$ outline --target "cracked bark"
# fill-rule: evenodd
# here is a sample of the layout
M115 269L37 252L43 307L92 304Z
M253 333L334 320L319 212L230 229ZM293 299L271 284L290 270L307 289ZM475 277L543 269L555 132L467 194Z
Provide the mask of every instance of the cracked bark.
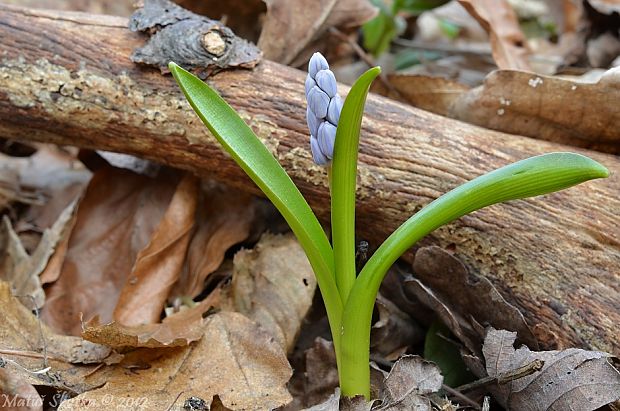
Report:
M490 278L507 300L523 312L543 348L578 346L620 354L617 326L620 322L620 235L617 217L620 213L620 161L618 157L487 130L408 107L373 95L368 100L361 145L358 197L358 225L362 237L374 247L405 219L442 193L482 173L520 159L545 152L569 150L587 154L610 168L612 178L587 183L563 192L487 208L436 231L421 243L455 247L456 255L476 273ZM158 70L136 65L129 60L133 49L144 44L146 36L128 31L126 18L34 10L0 5L0 36L3 45L0 57L0 136L25 141L37 141L129 153L221 180L257 194L256 188L220 148L188 106L170 76L162 76ZM328 217L328 194L324 170L314 165L308 148L303 87L304 73L265 60L254 70L239 70L220 73L208 80L247 120L290 174L321 218ZM493 301L480 301L492 310ZM411 261L411 252L404 257Z

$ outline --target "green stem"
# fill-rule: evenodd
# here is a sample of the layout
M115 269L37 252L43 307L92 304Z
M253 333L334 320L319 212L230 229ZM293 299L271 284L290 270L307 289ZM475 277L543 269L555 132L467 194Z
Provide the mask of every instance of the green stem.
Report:
M342 320L342 331L340 353L341 360L340 371L341 390L344 396L364 395L368 400L370 395L369 351L370 343L370 335L374 303L382 280L390 267L410 246L440 225L430 223L434 214L439 214L442 210L432 209L436 211L430 215L421 212L415 215L416 221L419 225L417 232L408 242L399 242L398 230L391 235L379 248L373 256L378 255L382 258L371 258L363 268L352 289L344 309ZM391 248L391 253L382 252Z

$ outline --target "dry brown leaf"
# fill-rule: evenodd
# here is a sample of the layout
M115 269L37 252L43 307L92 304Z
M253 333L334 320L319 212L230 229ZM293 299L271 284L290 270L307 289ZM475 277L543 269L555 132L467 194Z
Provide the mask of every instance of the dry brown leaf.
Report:
M429 288L455 312L464 318L471 319L480 324L489 325L517 331L519 336L520 340L532 346L537 348L537 341L520 311L515 307L509 304L492 284L485 278L468 272L467 267L456 257L439 247L431 246L419 249L416 254L413 265L415 276Z
M88 404L104 404L108 410L122 410L127 408L128 398L132 400L133 409L154 410L180 410L191 397L203 400L208 408L216 394L224 406L233 410L257 410L274 409L287 403L292 399L285 386L292 373L284 352L278 344L254 322L239 313L222 312L208 317L205 321L203 338L187 347L170 348L167 355L162 356L151 362L144 368L131 373L119 366L104 372L106 384L101 388L87 392L61 404L59 411L82 410ZM92 380L101 380L101 375L93 375Z
M259 48L263 51L265 58L284 64L290 64L310 42L316 39L326 32L330 27L344 27L359 26L373 17L376 13L376 9L367 0L321 0L308 2L304 0L264 0L267 6L267 12L264 25L258 43Z
M302 411L340 411L340 398L341 394L339 388L336 388L335 392L329 396L329 398L323 402L315 405L309 408L306 408Z
M357 396L352 398L346 397L341 397L340 388L336 388L334 392L328 399L321 403L305 409L302 411L370 411L373 407L373 401L367 402L363 396Z
M28 255L10 222L9 218L5 215L2 221L3 225L1 229L0 238L4 237L6 243L3 248L0 240L0 248L6 253L3 266L0 270L0 279L10 283L13 291L18 296L31 299L26 303L33 309L40 309L44 304L45 296L39 276L45 269L59 242L68 235L74 215L76 202L72 202L60 215L58 219L51 228L44 231L40 241L32 255Z
M115 320L121 324L130 326L134 325L151 324L159 322L165 303L174 284L181 274L193 228L197 204L199 182L197 178L187 173L179 183L167 209L161 221L152 236L148 245L138 253L137 259L129 276L121 292L113 315Z
M378 9L372 5L372 2L363 0L338 0L327 19L323 27L321 28L323 31L331 27L344 28L354 28L362 25L377 15Z
M411 277L405 280L404 288L406 293L422 303L427 307L432 309L441 320L468 350L472 352L479 352L479 347L478 341L482 339L474 326L463 316L457 311L451 308L448 304L443 302L430 288L426 286L418 279Z
M165 318L161 323L127 326L117 323L100 324L97 316L86 324L82 333L83 338L92 342L116 348L127 347L141 347L156 348L180 346L184 346L201 338L204 332L202 315L210 309L219 304L219 292L214 292L194 307L182 310Z
M20 376L0 367L0 406L3 411L43 411L43 402L41 397L33 386L29 383L23 380Z
M527 45L527 41L519 25L518 19L513 9L508 0L459 0L459 2L480 24L489 34L491 42L493 57L497 65L501 69L531 70L528 60L529 51Z
M110 322L121 290L125 284L138 254L147 244L163 216L177 185L177 178L164 175L155 180L123 170L107 167L96 171L78 208L75 223L59 279L47 289L47 301L42 311L42 316L46 323L59 332L77 335L81 334L80 313L88 320L98 314L103 322Z
M28 160L20 157L13 157L0 153L0 212L14 202L20 202L26 204L34 204L43 201L39 193L33 192L22 187L20 183L20 170L26 165Z
M29 225L41 230L51 227L65 208L80 195L90 178L91 174L74 156L61 150L57 147L49 145L42 145L31 157L11 157L0 153L0 211L10 201L18 201L30 205L25 215L24 219Z
M22 185L41 193L45 200L40 204L34 204L28 210L24 219L30 224L41 230L49 228L57 221L61 213L74 201L82 195L92 175L76 157L74 153L68 152L58 147L51 145L43 145L36 153L29 157L26 165L20 172L20 180Z
M395 264L390 268L381 285L380 293L395 304L405 313L424 324L427 324L429 320L433 315L433 311L416 299L406 293L404 287L405 280L411 278L410 269L406 269L406 265Z
M223 293L222 308L243 313L264 327L286 351L292 350L303 319L312 304L313 297L316 287L316 281L311 267L303 250L293 235L275 235L265 234L253 250L242 250L235 255L233 278L230 288Z
M379 294L376 301L376 306L379 313L379 321L372 325L371 332L371 342L370 347L372 352L377 354L388 361L394 361L411 346L418 344L424 341L425 332L409 315L400 310L398 306L391 301Z
M20 376L31 384L42 385L47 385L73 392L81 392L94 387L83 383L83 376L93 371L93 366L81 366L77 367L71 364L96 364L101 362L111 353L109 348L83 340L79 337L56 335L38 319L12 295L8 283L0 282L0 305L2 309L3 320L0 324L0 356L6 364L5 368Z
M305 357L306 368L305 375L306 379L305 381L304 400L306 404L315 404L321 401L337 389L339 381L336 359L333 343L322 338L318 337L314 342L313 346L305 352Z
M549 76L537 75L520 71L500 70L490 73L481 86L471 89L455 81L422 75L395 74L388 77L398 93L393 92L376 82L372 90L422 109L499 131L542 139L616 154L620 153L620 133L614 125L620 121L620 112L615 108L620 95L620 68L614 68L603 74L597 82L593 83Z
M315 36L323 23L328 17L338 0L321 0L309 2L302 0L264 0L267 6L267 12L261 34L257 45L263 52L265 58L284 64L290 63ZM302 7L304 12L300 13Z
M561 351L530 351L525 345L515 351L513 345L516 339L516 333L491 328L485 339L483 351L489 376L496 376L528 364L537 359L545 362L542 370L528 376L509 382L502 386L495 386L496 399L508 409L529 411L540 410L594 410L620 399L620 371L611 363L614 359L610 354L573 348Z
M606 72L597 83L582 83L559 78L532 74L516 71L496 71L486 78L483 85L464 94L453 103L449 110L451 117L488 128L510 133L522 135L620 154L620 129L616 125L620 123L620 111L617 107L620 96L620 68L615 68Z
M394 411L421 410L431 410L430 400L422 395L440 391L443 381L440 369L433 363L418 356L407 355L400 358L394 365L384 382L382 405L376 410Z
M414 74L389 74L388 79L390 84L393 88L392 90L386 87L383 83L378 81L373 84L372 91L391 98L434 113L445 116L449 116L449 109L453 102L471 88L459 82L445 78Z
M226 251L232 246L245 240L249 234L255 214L255 207L251 195L220 185L212 184L200 191L199 205L196 216L196 227L190 243L184 269L171 294L174 297L187 297L194 298L203 292L205 280L220 267L224 259Z

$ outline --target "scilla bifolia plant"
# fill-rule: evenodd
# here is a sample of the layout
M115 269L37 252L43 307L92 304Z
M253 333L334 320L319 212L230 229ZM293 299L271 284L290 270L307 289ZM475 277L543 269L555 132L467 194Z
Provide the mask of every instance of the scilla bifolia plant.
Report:
M325 303L335 347L342 393L347 396L363 395L368 398L370 393L369 350L371 320L374 303L380 285L389 267L408 249L420 239L437 228L473 211L500 202L540 195L563 189L591 179L607 177L609 172L600 164L584 156L571 153L552 153L525 159L476 178L433 201L401 225L375 252L356 277L354 236L355 230L355 195L358 146L363 109L370 84L381 71L378 67L370 69L356 81L341 107L333 74L323 56L317 53L310 60L306 89L309 106L307 118L310 129L310 144L314 161L329 168L331 194L332 246L314 214L288 175L268 150L234 110L209 86L174 63L170 63L169 68L194 110L223 147L275 205L289 224L304 250L314 271Z

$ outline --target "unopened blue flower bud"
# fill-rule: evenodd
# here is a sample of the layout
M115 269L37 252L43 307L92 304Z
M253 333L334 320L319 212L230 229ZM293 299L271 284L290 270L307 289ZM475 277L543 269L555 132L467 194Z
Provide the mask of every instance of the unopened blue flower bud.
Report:
M329 96L323 91L319 87L315 86L310 91L308 95L308 104L313 113L319 118L325 118L327 115L327 111L329 106L330 100Z
M327 61L324 56L320 52L314 53L309 62L308 70L310 77L315 78L316 74L321 70L329 70L329 65Z
M339 119L342 108L343 103L341 97L338 95L331 99L328 109L327 116L327 121L333 124L338 124Z
M322 152L327 158L332 159L333 155L333 150L335 141L336 133L337 128L329 122L324 122L319 126L317 139Z
M329 66L325 58L319 53L314 53L309 63L308 72L305 83L305 89L308 105L306 115L307 122L310 132L310 144L314 162L320 165L327 165L333 157L333 153L337 127L343 102L337 92L337 84L334 74L329 70Z
M312 111L308 105L306 116L308 128L309 128L311 135L316 136L318 135L318 128L321 121L321 119L317 118L315 114Z
M305 90L306 98L308 98L309 91L315 86L317 85L313 78L308 74L306 78L305 85Z
M311 150L313 157L314 162L319 165L324 165L328 164L329 160L322 152L319 146L318 140L312 135L310 137Z
M317 73L316 77L316 84L332 99L337 93L337 85L335 77L333 73L329 70L322 70Z

